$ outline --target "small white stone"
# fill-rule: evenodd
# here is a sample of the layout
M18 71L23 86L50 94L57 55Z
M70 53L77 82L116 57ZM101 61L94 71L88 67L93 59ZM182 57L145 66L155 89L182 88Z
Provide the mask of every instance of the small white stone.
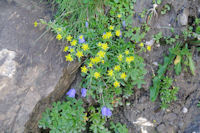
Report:
M158 66L158 62L153 62L153 65Z
M13 51L11 51L7 49L2 49L0 52L0 62L1 60L3 61L1 65L0 66L0 75L6 76L10 78L13 77L14 73L15 75L16 70L16 66L17 64L14 59L16 55L17 54Z
M183 113L187 113L188 111L188 110L185 106L182 110Z
M146 41L145 45L150 46L152 46L154 44L155 40L153 39L149 41Z

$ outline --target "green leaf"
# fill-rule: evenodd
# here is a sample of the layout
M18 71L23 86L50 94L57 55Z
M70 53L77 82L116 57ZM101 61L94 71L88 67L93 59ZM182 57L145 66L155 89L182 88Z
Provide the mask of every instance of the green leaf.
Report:
M188 57L189 61L189 66L192 74L195 75L195 66L193 60L192 61L192 56L190 56Z
M179 64L176 64L174 68L175 68L175 71L176 75L180 75L182 69L181 64L182 63L177 63Z

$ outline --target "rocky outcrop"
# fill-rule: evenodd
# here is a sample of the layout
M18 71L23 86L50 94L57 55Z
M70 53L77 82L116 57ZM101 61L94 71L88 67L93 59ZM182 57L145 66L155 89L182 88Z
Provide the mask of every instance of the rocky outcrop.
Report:
M41 117L41 113L55 101L61 98L67 90L74 79L79 66L76 62L69 64L63 60L64 56L62 51L64 44L59 42L54 39L55 37L49 33L41 36L45 31L45 29L40 27L34 28L33 25L34 21L43 18L48 18L49 14L45 8L36 4L39 1L33 1L15 0L9 4L4 0L0 2L0 132L3 133L31 133L29 132L37 133L37 122Z

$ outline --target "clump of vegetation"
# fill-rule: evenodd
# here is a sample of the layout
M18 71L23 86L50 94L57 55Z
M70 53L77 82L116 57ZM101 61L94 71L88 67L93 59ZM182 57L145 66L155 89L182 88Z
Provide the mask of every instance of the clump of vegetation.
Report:
M68 98L67 102L62 102L53 103L53 105L52 109L46 109L46 110L43 114L43 116L41 120L39 122L39 127L45 129L50 129L50 132L52 133L65 132L80 132L86 129L86 125L85 121L87 120L87 114L83 113L85 112L85 109L83 107L83 102L81 99L77 100L73 98Z
M162 108L163 109L166 109L168 107L168 103L169 105L172 101L176 101L177 99L176 94L177 94L179 89L177 88L179 87L172 87L173 81L173 79L168 77L165 77L163 80L162 84L161 82L161 87L162 87L160 91L161 109Z
M125 125L118 123L113 123L111 120L114 109L122 104L124 100L129 98L133 93L133 88L141 88L144 83L145 85L144 77L147 72L145 68L144 59L138 54L151 51L151 46L143 44L143 40L146 34L150 29L147 22L140 27L132 27L133 17L134 12L133 10L135 1L127 0L84 0L80 1L76 0L72 1L66 0L54 0L54 2L57 6L58 10L56 15L54 21L46 22L41 19L41 24L46 24L48 28L56 33L56 39L60 41L65 41L66 45L63 50L65 54L66 61L71 62L77 60L82 63L81 70L81 76L83 77L81 83L81 96L87 101L92 99L95 103L90 103L89 106L80 99L75 99L76 89L70 89L67 94L67 101L54 103L53 108L51 109L47 109L39 123L39 127L46 129L50 129L50 132L78 132L85 131L97 133L107 133L111 132L120 133L127 133L128 131ZM163 65L160 65L156 75L153 79L153 84L150 90L150 97L153 102L160 96L161 104L161 108L167 108L169 104L177 99L178 87L172 87L173 80L165 76L168 68L174 62L176 74L180 74L182 63L189 67L193 75L195 74L195 70L194 63L192 59L192 55L185 43L181 42L186 47L182 48L178 42L179 36L165 38L162 36L162 32L160 32L153 36L156 43L160 43L163 38L167 44L177 44L169 50L169 55L164 57L164 61ZM153 8L140 14L144 17L144 14L147 13L147 20L151 20L151 17L156 17L157 15L156 7L161 4L162 0L156 0ZM185 41L194 34L191 28L183 33ZM34 26L37 27L38 22L34 22ZM166 12L170 9L166 6L166 11L162 12ZM106 125L107 122L110 126L110 128ZM197 34L199 30L197 27Z
M91 13L89 20L80 18L86 18L86 16L80 16L82 8L78 12L74 11L79 4L82 4L88 8L95 6L90 1L84 0L88 3L79 3L75 8L73 5L74 1L70 2L67 0L55 0L60 8L54 22L46 22L42 20L41 23L49 25L47 26L57 33L56 39L68 42L64 49L66 60L70 62L77 60L83 64L81 67L81 75L83 78L81 82L81 87L85 88L84 92L84 96L87 100L92 98L96 103L92 104L80 113L79 119L75 118L65 119L64 116L62 121L67 122L74 121L74 124L79 124L80 128L74 128L74 132L84 131L87 128L83 128L87 124L83 124L85 115L87 113L89 128L88 130L94 132L108 132L112 131L116 132L127 132L128 130L124 125L111 123L111 128L106 128L105 124L107 121L106 117L109 118L112 116L112 112L114 108L122 104L122 100L130 97L133 93L133 88L135 87L140 88L145 83L144 76L146 73L144 59L137 54L142 52L151 51L151 46L144 47L146 46L141 42L149 28L145 24L143 28L138 27L132 28L133 5L134 3L129 0L99 1L104 6L98 6L95 8L91 8L92 12L96 12L92 15ZM56 130L62 126L62 122L57 117L62 117L62 109L67 112L71 109L70 115L73 117L75 106L81 106L80 109L82 109L82 103L81 105L75 102L71 103L75 105L68 104L72 101L68 101L61 104L59 102L59 111L53 111L58 107L54 105L51 111L46 111L46 112L40 122L40 127L44 128L48 128L52 131ZM67 93L68 97L75 98L76 90L72 89ZM55 125L51 123L47 124L45 122L47 118L53 120L55 119L59 121ZM68 6L71 5L70 11L71 9L74 13L68 12ZM69 131L68 129L70 125L63 131ZM136 47L140 49L136 53ZM52 117L52 113L54 114L56 118ZM68 1L70 5L65 5ZM127 30L131 28L133 30Z
M170 11L171 8L169 4L165 4L162 9L161 12L162 16L163 15Z

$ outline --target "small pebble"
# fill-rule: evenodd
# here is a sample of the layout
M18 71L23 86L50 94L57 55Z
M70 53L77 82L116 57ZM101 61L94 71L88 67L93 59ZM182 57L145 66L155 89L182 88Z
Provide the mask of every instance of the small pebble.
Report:
M182 110L183 113L187 113L188 111L188 110L185 106Z
M153 62L153 65L158 66L158 62Z

